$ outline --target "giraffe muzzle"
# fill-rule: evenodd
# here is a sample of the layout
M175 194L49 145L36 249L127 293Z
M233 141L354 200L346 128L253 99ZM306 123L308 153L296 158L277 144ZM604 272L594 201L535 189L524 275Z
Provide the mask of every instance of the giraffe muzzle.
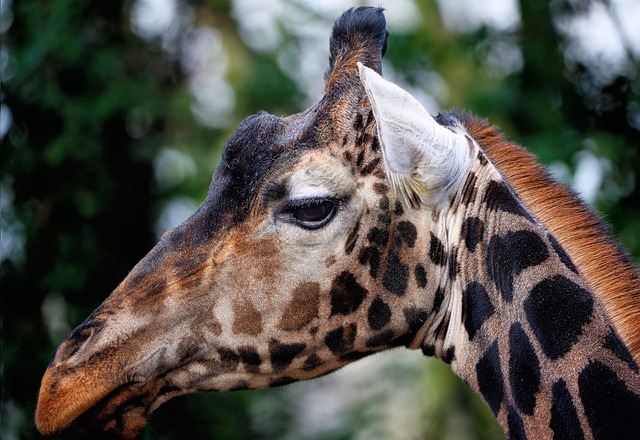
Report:
M91 432L99 431L117 435L122 438L134 438L141 432L151 411L169 398L183 393L176 389L166 386L166 378L176 369L167 363L166 350L160 342L157 350L149 351L142 348L136 339L151 338L148 327L150 318L117 315L107 301L64 340L56 352L42 379L35 417L36 427L45 436L57 434L72 426ZM133 322L125 333L114 333L109 330L110 319L114 314L127 321Z
M96 404L112 390L98 370L87 370L74 374L61 374L60 369L51 365L46 371L42 380L35 418L36 426L41 433L46 436L57 434L70 426L72 422L87 410Z
M183 394L178 390L172 389L162 380L140 383L125 383L115 388L102 378L96 378L89 370L77 375L64 375L60 381L55 371L48 370L44 375L36 415L36 425L40 432L47 436L57 434L72 426L88 432L103 432L127 439L138 436L146 424L149 414L161 403L178 394Z

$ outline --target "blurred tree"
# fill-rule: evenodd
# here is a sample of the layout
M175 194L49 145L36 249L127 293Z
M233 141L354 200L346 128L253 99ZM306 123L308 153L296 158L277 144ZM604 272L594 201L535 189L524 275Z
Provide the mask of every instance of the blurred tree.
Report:
M56 346L68 331L80 323L153 245L158 235L185 216L204 196L223 143L239 120L261 109L280 115L298 111L318 98L327 61L329 28L341 11L359 2L309 4L298 0L281 0L262 3L248 0L162 1L22 0L2 3L0 70L2 85L0 172L2 243L0 272L2 288L2 399L0 435L4 439L38 439L32 420L40 378ZM599 181L592 200L611 222L615 232L636 259L640 259L640 194L634 182L640 171L640 93L638 49L630 38L622 38L626 68L603 80L588 58L575 58L571 23L593 10L595 3L608 6L600 11L616 18L615 2L503 0L503 8L516 14L483 15L467 1L403 1L387 4L391 34L385 72L434 108L465 108L502 126L507 135L530 148L561 177L578 185L586 164L598 164L590 176ZM281 389L234 393L205 393L171 401L158 410L142 438L369 438L402 437L388 421L399 416L388 401L394 392L414 404L418 422L410 433L431 438L498 438L502 437L485 406L438 361L419 359L419 365L385 367L377 371L388 386L349 399L353 404L338 421L319 423L315 431L300 426L301 401L315 402L309 395L344 379L320 379L317 386L298 384ZM462 4L461 22L453 23L447 8ZM82 437L72 432L66 438Z

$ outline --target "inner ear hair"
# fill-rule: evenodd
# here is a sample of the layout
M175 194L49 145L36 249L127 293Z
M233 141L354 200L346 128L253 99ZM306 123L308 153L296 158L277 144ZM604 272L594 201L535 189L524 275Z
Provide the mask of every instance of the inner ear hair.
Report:
M379 74L358 62L360 77L370 101L376 122L388 178L394 190L406 204L416 209L423 205L434 205L440 203L456 186L471 166L471 157L467 140L465 136L440 125L413 96L398 86L382 78Z

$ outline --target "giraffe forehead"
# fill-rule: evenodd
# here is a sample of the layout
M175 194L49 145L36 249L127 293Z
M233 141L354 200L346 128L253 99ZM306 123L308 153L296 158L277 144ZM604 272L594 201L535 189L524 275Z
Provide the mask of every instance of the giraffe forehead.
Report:
M350 168L327 150L316 150L304 155L296 165L291 169L291 174L288 178L288 189L290 198L301 198L318 195L324 192L325 193L336 196L346 196L352 193L356 188L356 181Z
M296 136L291 125L297 126L299 132L304 130L305 118L293 123L289 123L284 119L263 113L250 117L243 121L231 136L225 145L221 161L217 168L208 194L207 201L216 205L229 203L229 206L216 206L217 211L229 209L237 211L234 220L242 220L248 213L249 204L256 192L270 172L284 163L294 161L310 146L309 142L300 142L300 135Z
M283 198L288 188L281 176L294 174L293 182L298 191L303 193L315 186L321 185L333 189L332 193L347 181L336 159L330 158L341 156L350 146L336 141L350 136L344 130L356 132L358 127L346 127L341 123L336 124L331 115L335 108L335 101L331 106L322 101L304 112L285 117L278 117L265 113L256 114L244 120L230 137L225 145L222 157L214 175L204 207L219 212L232 212L231 218L237 222L245 220L257 196L262 195L268 200ZM361 115L354 107L352 116L357 120Z

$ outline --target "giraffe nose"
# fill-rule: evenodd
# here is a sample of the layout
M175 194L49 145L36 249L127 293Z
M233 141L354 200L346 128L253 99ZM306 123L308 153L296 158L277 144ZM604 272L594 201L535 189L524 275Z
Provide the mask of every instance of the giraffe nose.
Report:
M68 335L58 348L49 366L57 366L70 361L86 343L101 331L103 321L94 319L89 318Z
M89 318L68 335L58 348L42 379L35 417L36 425L42 434L52 435L67 427L70 423L114 389L115 385L109 381L108 368L100 359L90 355L93 351L105 324L103 319L96 316L95 312Z

